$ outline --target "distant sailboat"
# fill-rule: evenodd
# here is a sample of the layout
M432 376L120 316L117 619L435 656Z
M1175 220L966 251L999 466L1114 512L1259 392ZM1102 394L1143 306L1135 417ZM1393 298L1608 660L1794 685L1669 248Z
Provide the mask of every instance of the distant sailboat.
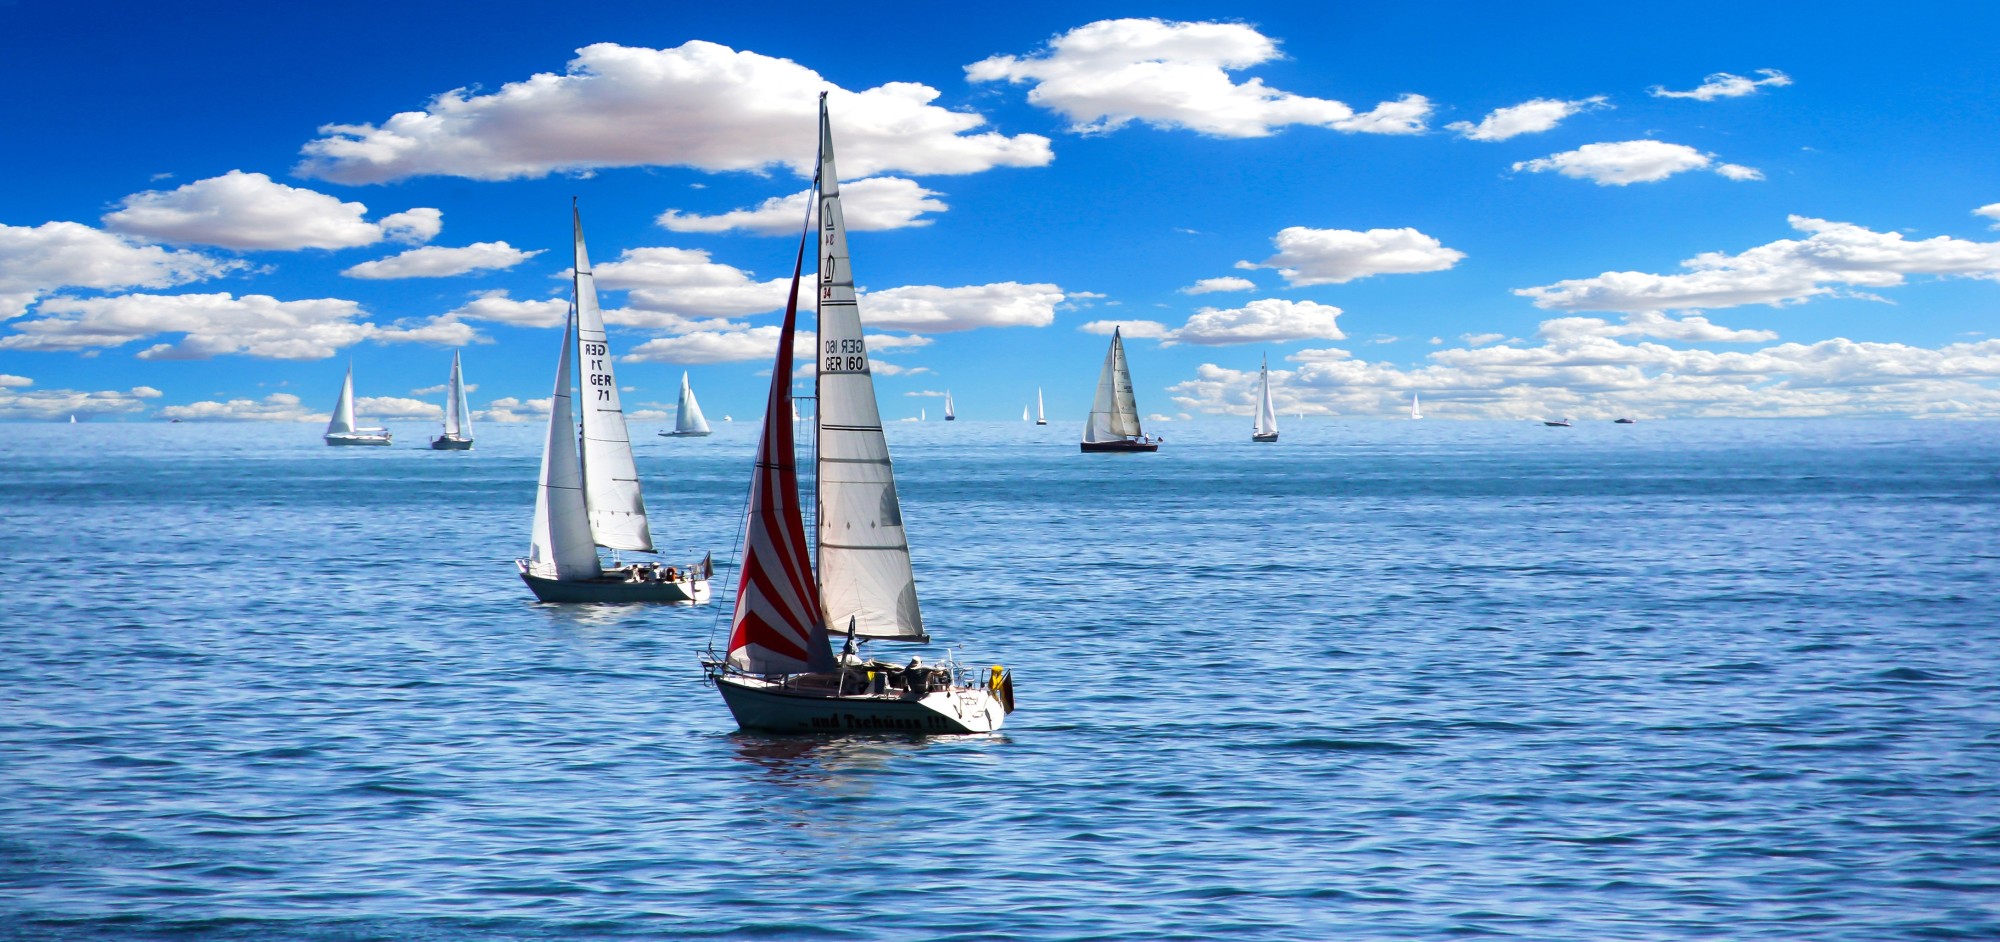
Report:
M927 410L923 408L920 408L920 412L919 421L927 421Z
M1048 424L1045 415L1045 411L1043 405L1043 399L1042 390L1038 387L1037 393L1036 414L1035 424L1039 426L1044 426Z
M1635 424L1635 420L1628 417L1622 417L1614 420L1614 424Z
M1114 327L1114 334L1101 370L1097 391L1081 443L1082 452L1117 452L1122 453L1157 452L1160 442L1143 435L1120 331Z
M1030 411L1028 407L1024 405L1022 420L1024 423L1032 421L1030 415Z
M949 390L946 390L944 399L945 421L955 421L955 414L952 396Z
M579 221L574 209L573 309L565 324L542 463L529 557L516 561L520 575L539 600L546 602L705 602L709 597L709 560L679 568L653 563L604 567L596 548L651 553L655 550L612 368L612 360ZM583 365L582 435L572 421L572 358Z
M660 435L670 437L705 437L713 434L702 413L690 386L688 374L684 371L681 383L677 408L676 428L670 432L659 432Z
M1260 392L1252 437L1253 442L1277 442L1279 435L1271 391L1270 377L1266 360L1260 364Z
M1551 427L1571 427L1571 420L1567 417L1557 420L1544 420L1543 425Z
M779 340L748 501L743 559L726 652L708 651L701 664L741 728L812 733L868 732L973 733L997 730L1013 707L1012 678L999 666L975 676L952 661L929 665L914 657L905 665L860 656L860 640L929 641L917 596L899 500L866 354L822 97L820 171L816 181L819 228L818 343L833 354L815 357L818 395L814 431L817 566L804 527L792 427L781 418L787 411L802 267L810 232L803 233ZM846 629L847 647L837 659L829 640L829 624Z
M470 450L473 445L471 422L464 386L459 352L455 351L447 388L447 398L442 434L430 442L433 450Z
M1419 394L1413 392L1410 416L1411 420L1419 420L1423 418L1419 405Z
M341 391L324 437L326 444L332 446L390 446L392 435L386 428L356 426L352 377L352 364L347 370Z
M69 417L69 424L77 424L76 416L72 413Z

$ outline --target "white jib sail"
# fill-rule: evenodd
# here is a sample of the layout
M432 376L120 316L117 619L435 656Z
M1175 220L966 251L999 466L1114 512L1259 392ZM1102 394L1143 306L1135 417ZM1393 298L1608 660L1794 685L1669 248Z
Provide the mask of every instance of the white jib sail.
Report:
M612 360L579 219L573 208L574 238L574 287L577 323L576 337L582 382L582 464L591 531L597 545L620 550L653 551L643 498L612 366Z
M447 400L443 431L447 437L471 438L471 422L465 394L459 353L455 351L447 389Z
M843 632L852 620L858 637L926 640L891 462L884 437L857 306L830 133L822 99L818 259L817 407L818 449L816 476L819 504L817 535L822 610L831 631Z
M1277 430L1277 421L1272 399L1270 377L1267 363L1260 366L1260 381L1261 389L1254 429L1254 434L1261 435L1275 434Z
M944 398L944 405L945 415L948 420L955 418L955 414L952 396L949 390L946 390Z
M352 433L355 429L355 421L353 401L352 365L347 370L341 391L326 431L327 435Z
M1036 420L1038 424L1045 424L1045 414L1042 391L1038 386L1036 409Z
M570 322L566 321L540 473L529 560L529 573L540 577L567 580L591 579L601 574L588 520L572 415L572 355Z
M688 374L684 371L681 383L677 410L676 433L709 433L711 430L702 413L690 386Z
M1120 331L1114 327L1114 335L1101 371L1098 387L1083 440L1087 442L1102 442L1140 437L1142 433Z

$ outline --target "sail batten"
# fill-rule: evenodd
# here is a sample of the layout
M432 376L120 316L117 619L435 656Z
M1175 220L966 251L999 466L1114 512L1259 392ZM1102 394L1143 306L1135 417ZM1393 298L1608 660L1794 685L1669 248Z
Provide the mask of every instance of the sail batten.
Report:
M654 551L653 543L612 364L612 358L580 222L580 213L573 208L574 256L573 281L576 309L576 342L583 394L581 450L585 495L593 537L597 545L616 550Z
M853 628L857 637L926 641L892 465L885 440L857 304L837 172L825 104L821 102L818 202L817 383L818 474L818 579L824 624Z

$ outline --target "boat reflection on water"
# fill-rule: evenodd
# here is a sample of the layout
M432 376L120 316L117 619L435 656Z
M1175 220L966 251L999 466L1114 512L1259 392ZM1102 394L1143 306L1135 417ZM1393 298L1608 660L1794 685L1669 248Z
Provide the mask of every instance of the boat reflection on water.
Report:
M847 787L903 758L930 747L935 742L927 737L896 734L865 734L840 737L817 735L788 735L737 731L729 734L735 757L766 774L764 780L786 785Z

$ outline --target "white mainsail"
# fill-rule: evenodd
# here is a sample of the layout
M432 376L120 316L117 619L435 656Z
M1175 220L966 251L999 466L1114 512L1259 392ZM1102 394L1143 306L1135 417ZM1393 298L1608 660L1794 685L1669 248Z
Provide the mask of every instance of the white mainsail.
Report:
M326 435L349 434L355 431L355 419L353 401L352 364L349 364L341 391L326 431Z
M711 432L691 389L688 374L684 371L681 383L677 410L676 433L686 435L703 435Z
M1083 439L1087 443L1106 442L1143 436L1119 328L1114 328L1114 334L1101 371L1098 387Z
M590 529L572 416L572 373L571 320L566 321L540 473L530 550L528 571L537 577L564 580L585 580L599 577L601 571Z
M817 364L817 484L819 507L817 531L820 598L825 623L839 633L852 623L857 637L926 640L891 462L884 436L857 305L827 112L821 98L820 129Z
M1261 392L1253 431L1253 435L1272 435L1277 433L1277 421L1272 399L1270 377L1266 360L1260 366L1260 378Z
M1413 392L1410 418L1414 420L1422 418L1419 407L1419 395Z
M1022 421L1025 423L1031 421L1029 407L1024 406Z
M471 420L462 375L462 370L459 351L455 351L449 379L443 433L447 438L472 438Z
M643 499L612 366L612 359L577 210L573 207L574 247L573 286L576 310L576 340L583 384L581 461L592 535L598 545L617 550L654 551Z
M955 420L955 413L952 396L949 390L945 392L944 400L945 420L950 421Z
M1037 393L1036 414L1036 425L1046 425L1045 411L1043 404L1043 397L1042 390L1038 387Z

